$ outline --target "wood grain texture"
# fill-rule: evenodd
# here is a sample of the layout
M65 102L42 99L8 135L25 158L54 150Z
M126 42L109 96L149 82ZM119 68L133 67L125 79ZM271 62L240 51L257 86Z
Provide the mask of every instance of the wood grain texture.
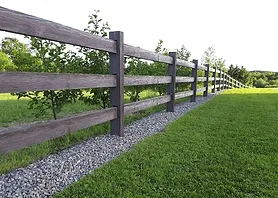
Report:
M188 90L190 91L179 92L175 94L175 98L177 99L184 98L190 96L194 95L193 94L193 91L192 90Z
M89 88L112 87L116 87L116 77L113 75L102 75L80 74L70 74L48 73L44 73L22 72L0 72L0 93L6 93L19 92L32 91L51 90Z
M220 70L216 70L216 73L220 73L221 71Z
M124 55L125 55L142 59L148 60L165 63L170 64L172 64L173 60L172 57L163 55L158 53L153 52L137 47L136 47L129 45L125 44L124 47Z
M140 111L148 108L169 102L171 100L170 95L164 95L166 96L162 96L149 99L132 103L126 104L124 110L124 114L126 115Z
M201 70L206 71L207 69L208 68L202 65L198 65L198 70Z
M194 77L188 77L176 76L176 83L189 82L194 82Z
M214 86L209 86L208 89L210 90L214 89Z
M175 98L176 80L176 67L177 53L175 52L169 52L169 56L173 58L173 62L172 64L168 64L168 74L171 78L171 83L167 84L167 94L170 95L170 100L166 105L166 112L174 112L174 104Z
M43 142L48 140L62 136L76 131L82 129L111 120L115 119L117 117L117 113L116 108L112 108L104 109L103 110L91 111L79 114L66 118L59 119L37 124L32 124L28 126L0 131L0 154L8 153L13 151L19 149Z
M209 68L210 72L215 72L215 71L214 67L211 67ZM217 69L216 72L217 74Z
M124 85L127 86L145 85L156 84L160 84L171 83L172 78L170 77L172 76L125 76L124 79Z
M194 64L190 62L179 59L177 59L176 63L177 61L176 65L178 66L182 66L190 68L194 68Z
M202 92L206 90L206 87L201 87L203 88L198 88L197 90L197 94L198 93Z
M86 47L99 50L115 53L116 51L116 42L102 37L92 35L92 34L79 30L57 23L40 18L12 10L0 6L0 30L25 35L32 36L44 39L75 45Z
M197 80L198 82L202 82L206 81L206 77L198 77Z

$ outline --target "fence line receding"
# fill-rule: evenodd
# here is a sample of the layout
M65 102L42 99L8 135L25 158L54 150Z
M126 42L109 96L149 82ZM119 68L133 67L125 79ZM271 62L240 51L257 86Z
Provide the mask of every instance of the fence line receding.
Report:
M86 74L43 73L31 72L0 72L0 93L68 89L100 88L105 87L110 88L110 108L82 113L65 118L21 127L17 127L0 131L0 154L4 154L48 140L55 138L98 124L110 121L111 134L122 136L124 135L124 115L133 113L161 104L166 104L166 109L169 113L174 111L174 100L186 97L190 97L192 102L196 102L196 94L203 92L203 96L207 96L210 89L212 93L225 89L236 88L247 88L247 86L234 79L224 72L208 65L200 65L196 59L191 62L177 59L176 52L170 52L168 56L153 52L129 45L123 43L124 36L123 32L110 32L109 39L101 37L57 23L26 14L12 10L0 7L0 30L59 42L109 52L110 60L110 74L106 75ZM152 61L164 63L168 64L168 76L124 76L124 56L129 56ZM128 104L124 104L124 86L149 85L153 84L167 84L167 93L166 95ZM176 66L182 66L192 69L192 76L176 76ZM177 83L191 83L191 90L175 93ZM204 76L198 76L198 70L206 71ZM197 87L198 82L202 82L204 87Z

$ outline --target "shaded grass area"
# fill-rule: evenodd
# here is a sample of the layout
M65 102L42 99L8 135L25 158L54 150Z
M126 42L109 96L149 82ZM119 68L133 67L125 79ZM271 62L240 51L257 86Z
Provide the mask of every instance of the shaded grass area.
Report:
M56 197L278 197L278 95L276 90L270 89L245 89L243 90L229 90L170 124L165 130L165 132L154 135L137 144L132 150L124 153L114 160L108 163L56 195Z
M46 114L39 116L41 117L36 117L33 109L28 109L28 102L31 101L27 98L22 98L18 101L17 97L7 93L8 94L0 94L0 107L1 111L0 120L0 127L4 128L12 126L23 123L27 123L37 121L44 120L53 119L52 112L51 110L47 110ZM100 105L88 105L81 101L77 100L76 103L66 104L62 109L62 111L57 114L57 117L60 118L68 116L77 113L85 112L86 111L100 109ZM150 90L146 90L140 93L140 98L145 99L158 96L158 94ZM125 96L125 103L130 103L129 97Z
M35 145L31 147L23 149L4 155L0 156L0 175L8 172L16 168L23 167L50 154L56 153L56 152L67 148L71 146L81 142L89 138L94 137L105 134L110 131L109 125L109 121L105 123L101 124L69 134L65 136L47 141L40 144ZM27 110L28 104L28 100L24 99L17 100L16 97L12 96L9 94L0 94L0 107L1 111L0 120L0 126L5 127L21 123L41 120L44 119L51 119L51 115L49 114L43 117L37 118L32 114L32 110ZM74 104L66 105L62 112L57 116L64 117L72 114L100 108L95 105L85 105L83 102L79 101ZM161 111L165 108L165 103L164 105L160 105L126 116L125 117L125 123L126 125L136 120L140 119L153 113ZM157 96L157 93L148 90L141 93L141 98L145 99ZM177 104L188 100L187 98L183 98L175 101ZM126 98L126 102L129 102L128 98Z

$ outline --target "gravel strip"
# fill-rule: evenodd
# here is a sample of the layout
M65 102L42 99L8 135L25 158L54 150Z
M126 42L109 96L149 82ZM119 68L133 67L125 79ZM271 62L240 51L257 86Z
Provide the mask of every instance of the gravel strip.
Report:
M216 94L209 94L208 97L198 97L196 103L185 102L175 105L175 112L165 112L165 110L161 112L153 114L140 120L136 121L125 127L125 137L112 136L108 134L90 139L80 144L71 147L56 154L51 155L24 168L20 168L4 175L0 176L0 197L48 197L62 190L67 186L83 177L102 165L118 156L124 151L131 149L133 145L145 138L153 134L158 133L164 129L166 125L175 120L186 113L190 110L211 99Z

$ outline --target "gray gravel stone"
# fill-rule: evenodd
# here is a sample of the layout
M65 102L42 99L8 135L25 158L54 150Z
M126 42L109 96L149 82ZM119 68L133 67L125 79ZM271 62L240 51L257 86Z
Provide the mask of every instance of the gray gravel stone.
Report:
M90 139L80 144L76 145L52 155L48 156L43 159L31 164L24 168L20 168L12 171L4 175L0 176L0 197L48 197L62 190L67 186L88 174L105 163L113 159L125 151L131 149L134 144L153 134L161 132L165 127L166 125L180 117L190 110L211 99L216 94L209 94L207 98L198 97L196 103L185 102L175 105L175 112L165 112L165 110L161 112L153 114L140 120L136 121L125 127L125 136L123 137L112 136L108 134Z

